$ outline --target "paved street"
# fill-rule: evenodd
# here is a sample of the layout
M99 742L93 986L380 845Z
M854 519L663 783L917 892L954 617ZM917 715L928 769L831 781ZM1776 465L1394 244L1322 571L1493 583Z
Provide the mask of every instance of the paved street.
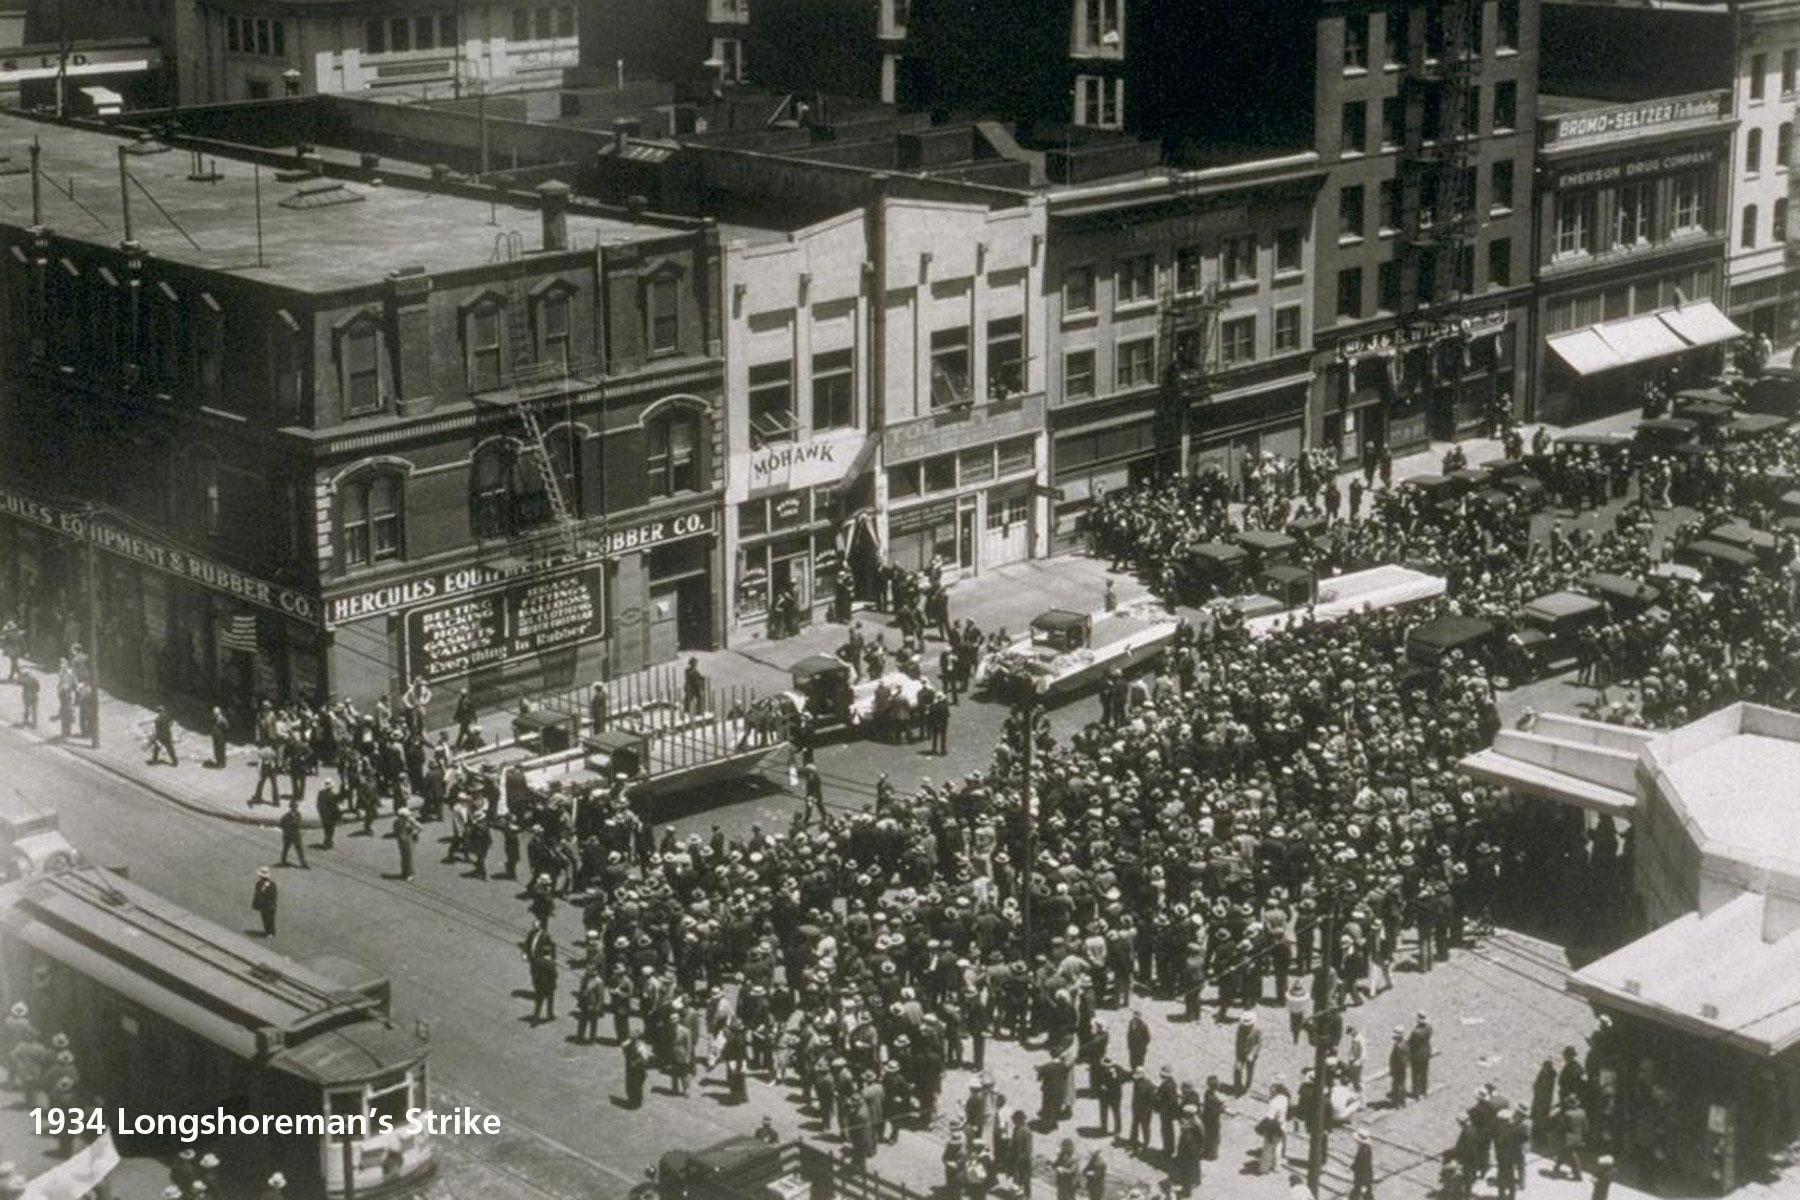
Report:
M616 1048L573 1045L571 1018L533 1027L518 944L529 922L513 883L479 880L426 854L417 882L398 881L396 852L389 840L350 835L333 851L311 850L311 870L283 869L280 950L301 959L330 951L390 973L399 1013L431 1026L436 1104L464 1103L503 1115L506 1135L446 1145L440 1195L620 1196L665 1149L700 1145L751 1128L766 1114L784 1135L836 1136L800 1118L794 1094L752 1081L747 1104L733 1106L717 1080L687 1100L657 1092L640 1112L622 1108L622 1062ZM240 751L224 769L145 767L134 734L143 710L109 699L102 751L11 728L0 731L0 757L20 794L54 804L70 837L102 865L129 868L132 878L230 928L250 930L249 891L255 868L274 860L280 839L266 824L277 810L242 806L255 774ZM1352 1014L1368 1041L1369 1097L1382 1096L1388 1030L1427 1012L1438 1029L1431 1095L1418 1104L1367 1113L1387 1194L1423 1195L1436 1185L1436 1161L1477 1085L1492 1081L1509 1097L1523 1097L1538 1061L1581 1039L1589 1014L1560 987L1565 963L1557 947L1504 933L1422 976L1404 953L1393 987ZM954 713L949 755L932 756L921 742L838 741L818 752L829 803L866 805L881 773L903 790L986 767L1006 714L1000 705L966 699ZM989 627L1019 627L1042 607L1099 607L1106 572L1092 559L1073 557L1012 567L958 586L952 611ZM1267 1178L1246 1173L1267 1086L1279 1080L1295 1086L1311 1047L1291 1043L1279 1008L1265 1004L1266 1049L1256 1088L1232 1105L1221 1158L1208 1167L1207 1193L1272 1197L1285 1195L1285 1174ZM694 798L677 832L784 826L798 809L778 753L756 779ZM1207 1016L1186 1025L1168 999L1140 1001L1155 1033L1149 1066L1172 1065L1183 1080L1230 1074L1231 1027ZM791 661L835 647L843 627L815 626L794 639L707 657L714 681L778 688ZM923 1190L936 1182L948 1112L966 1088L966 1072L949 1073L944 1113L930 1130L908 1130L876 1159L875 1168ZM988 1070L1012 1104L1036 1110L1035 1053L998 1042L990 1046ZM1588 697L1560 678L1505 695L1503 710L1570 708ZM1110 1152L1114 1190L1159 1180L1165 1161L1159 1151L1134 1160L1119 1146ZM1037 1140L1041 1160L1071 1131L1085 1149L1100 1144L1094 1100L1082 1098L1073 1124ZM1098 701L1085 696L1053 712L1060 736L1097 717ZM1333 1138L1327 1190L1347 1191L1348 1135ZM565 906L553 929L565 946L579 935L579 913ZM1106 1012L1115 1047L1123 1044L1125 1011ZM1135 579L1117 576L1122 602L1143 596ZM1428 455L1404 461L1401 475L1434 466ZM183 745L190 760L205 753L191 734ZM0 690L0 712L17 703L10 690ZM1303 1163L1304 1137L1289 1146Z

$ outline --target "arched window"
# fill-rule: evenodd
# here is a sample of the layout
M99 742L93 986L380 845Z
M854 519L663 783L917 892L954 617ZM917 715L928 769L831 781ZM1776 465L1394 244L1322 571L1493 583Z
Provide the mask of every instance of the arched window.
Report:
M398 474L390 471L375 474L346 483L340 489L340 537L345 567L358 567L403 557L404 513L404 482Z
M654 498L698 490L701 476L700 451L700 420L696 413L684 409L672 409L649 421L647 429L647 466L650 496Z
M496 443L482 449L474 459L471 481L472 525L475 536L482 538L502 536L509 531L509 479L512 456L509 445Z

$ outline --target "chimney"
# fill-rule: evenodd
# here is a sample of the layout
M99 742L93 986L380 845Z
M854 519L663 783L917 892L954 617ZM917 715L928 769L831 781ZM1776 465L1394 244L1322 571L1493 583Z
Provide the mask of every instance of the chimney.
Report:
M622 155L628 147L628 140L634 124L629 118L620 117L613 121L613 144L615 153Z
M559 251L569 249L567 212L571 189L569 185L559 180L552 179L540 184L537 189L541 204L543 249L547 251Z

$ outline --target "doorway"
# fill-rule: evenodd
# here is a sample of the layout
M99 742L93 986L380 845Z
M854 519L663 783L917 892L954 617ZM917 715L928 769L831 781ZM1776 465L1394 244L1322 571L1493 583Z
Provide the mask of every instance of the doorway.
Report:
M676 637L679 650L705 650L713 648L712 621L712 599L708 576L703 574L681 579L674 589L677 604L676 623Z
M957 528L957 563L963 572L974 572L975 566L976 498L971 496L962 498L959 504Z
M791 588L796 604L794 618L796 624L803 626L811 623L813 600L813 582L809 552L783 558L772 559L770 567L771 588L770 592L771 612L774 608L774 600L786 589Z

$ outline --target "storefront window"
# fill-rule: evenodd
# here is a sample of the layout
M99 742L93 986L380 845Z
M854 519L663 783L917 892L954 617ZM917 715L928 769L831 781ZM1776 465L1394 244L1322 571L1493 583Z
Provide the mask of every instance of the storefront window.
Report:
M926 460L923 465L924 471L924 491L929 492L951 490L956 487L956 456L952 454L935 456Z
M755 500L739 505L739 537L755 537L767 531L766 500Z
M986 526L991 530L1002 530L1029 520L1030 504L1029 493L1019 492L1005 497L990 495L988 506Z
M901 500L916 497L922 494L920 469L919 464L910 464L888 470L888 488L890 500Z
M769 500L769 527L773 530L791 529L806 524L810 519L808 493L798 492L775 497Z
M994 452L991 446L962 451L959 456L960 482L965 486L989 481L995 478Z
M1035 465L1035 440L1029 436L1000 443L998 449L998 474L1005 475L1033 469Z

